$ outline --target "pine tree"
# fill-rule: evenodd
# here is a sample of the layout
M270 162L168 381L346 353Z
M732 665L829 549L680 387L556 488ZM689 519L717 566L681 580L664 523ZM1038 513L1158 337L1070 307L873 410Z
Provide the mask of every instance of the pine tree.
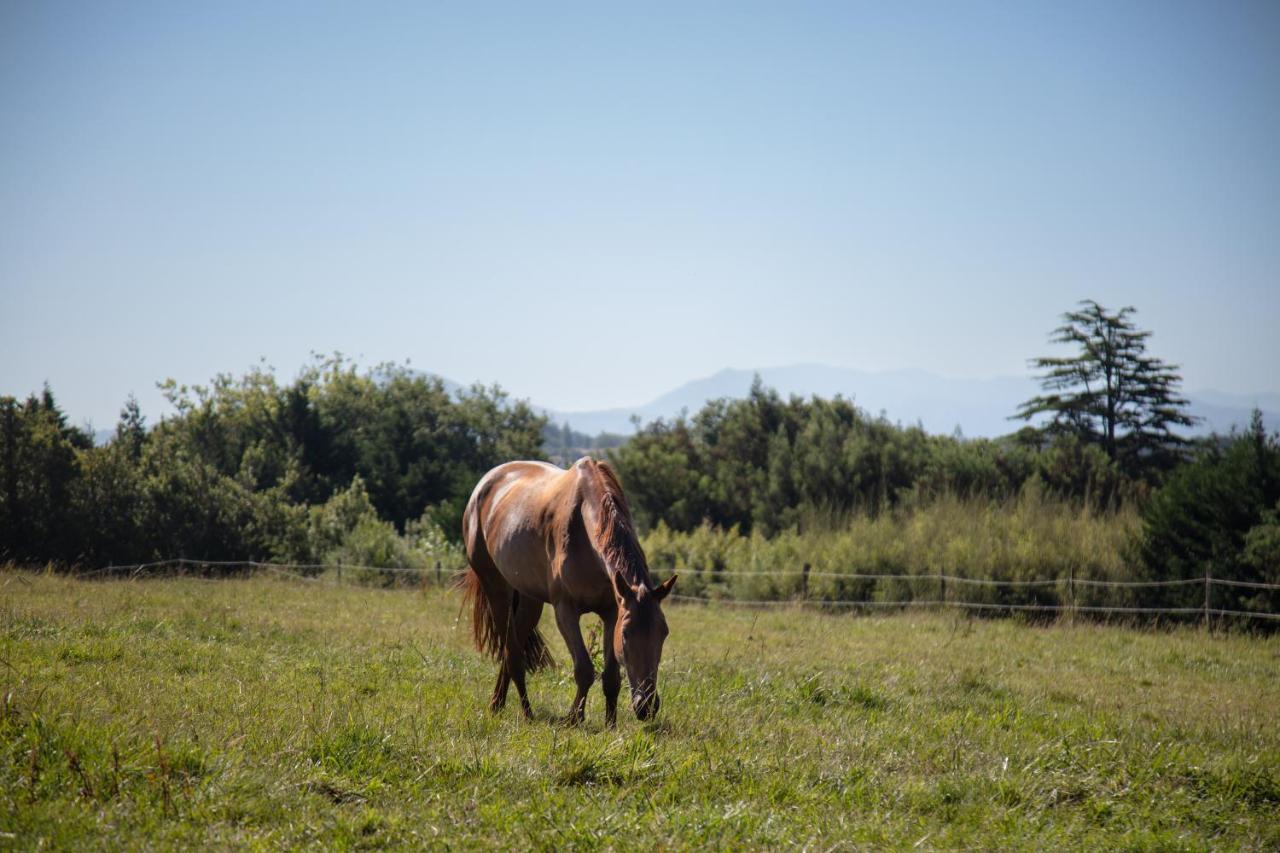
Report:
M147 434L145 419L141 412L140 407L135 397L131 393L121 411L115 434L115 441L124 448L129 460L135 464L139 461Z
M1084 300L1079 309L1063 314L1064 324L1053 331L1050 342L1077 346L1076 354L1065 357L1040 357L1030 363L1044 374L1039 377L1044 393L1023 403L1014 417L1026 420L1046 413L1053 416L1045 428L1049 433L1077 435L1081 440L1099 445L1110 458L1131 474L1167 467L1179 458L1187 440L1173 431L1173 427L1194 425L1196 419L1184 412L1189 401L1180 396L1178 368L1146 354L1146 343L1152 332L1138 329L1131 319L1137 310L1130 306L1113 313L1092 300Z

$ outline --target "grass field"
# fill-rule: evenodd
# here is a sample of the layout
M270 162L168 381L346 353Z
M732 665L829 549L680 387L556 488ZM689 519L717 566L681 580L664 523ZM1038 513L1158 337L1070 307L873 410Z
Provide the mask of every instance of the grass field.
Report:
M0 847L380 846L641 847L669 846L1120 847L1280 847L1280 640L1182 629L1157 633L1105 627L1032 627L1010 620L970 621L950 613L855 617L788 609L761 611L669 606L671 633L662 670L663 716L651 725L626 716L613 732L602 727L602 698L593 690L586 726L574 731L551 722L568 709L572 682L552 619L543 619L562 666L531 681L537 723L521 722L514 706L497 718L484 711L495 668L472 650L455 592L339 588L282 579L90 581L11 571L0 574Z

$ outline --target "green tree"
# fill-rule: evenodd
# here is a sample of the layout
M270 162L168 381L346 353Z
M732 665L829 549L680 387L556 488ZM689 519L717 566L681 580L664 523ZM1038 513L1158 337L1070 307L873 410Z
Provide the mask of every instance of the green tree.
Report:
M92 447L91 437L83 430L70 426L47 385L39 396L31 395L21 405L12 397L0 398L0 462L3 466L3 486L0 490L0 558L30 562L71 560L77 556L81 544L71 502L71 491L79 475L78 452Z
M1207 446L1196 459L1176 470L1150 501L1144 513L1144 526L1138 554L1148 575L1159 578L1195 578L1208 574L1221 579L1255 582L1275 582L1277 568L1266 559L1273 553L1277 505L1280 500L1280 440L1265 431L1260 412L1255 411L1249 431ZM1253 594L1248 588L1214 590L1216 606L1228 605L1228 609L1245 609Z
M710 512L702 449L695 439L686 418L681 417L671 422L659 419L640 429L631 440L609 452L609 457L619 471L632 509L641 525L647 528L662 520L679 531L694 529Z
M78 450L79 474L73 485L71 496L75 524L79 527L81 547L75 558L86 565L101 565L114 562L127 563L143 562L158 557L151 545L155 530L155 508L146 486L144 461L148 437L145 420L135 398L130 395L121 411L114 436L106 447L91 447Z
M112 442L119 445L130 460L136 463L141 457L147 434L145 418L142 414L136 398L130 394L121 412L114 437Z
M1139 330L1133 323L1134 307L1125 307L1113 313L1092 300L1084 300L1078 309L1063 314L1064 323L1051 334L1051 342L1075 347L1076 352L1069 356L1035 358L1031 365L1043 372L1040 380L1044 393L1024 402L1013 417L1027 420L1047 414L1052 416L1046 428L1052 435L1068 434L1098 446L1129 475L1170 468L1181 456L1187 441L1172 430L1178 426L1191 426L1195 420L1184 411L1188 401L1180 395L1177 368L1145 353L1150 331Z
M460 518L469 492L483 472L505 460L540 457L544 420L521 401L511 402L499 388L475 387L452 398L439 379L388 363L363 371L340 355L318 357L291 385L281 385L269 369L255 369L238 379L220 374L209 386L181 387L170 381L163 386L178 415L156 428L164 453L179 453L185 462L197 461L254 494L278 490L287 504L319 505L360 476L378 516L400 530L427 512L451 538L460 536Z
M709 401L691 420L656 421L638 432L629 442L611 452L641 523L647 527L661 521L674 530L688 531L702 524L771 534L797 525L804 516L829 519L859 508L873 513L893 505L925 476L935 451L935 443L919 427L901 428L882 418L870 418L845 397L784 400L757 379L747 398Z

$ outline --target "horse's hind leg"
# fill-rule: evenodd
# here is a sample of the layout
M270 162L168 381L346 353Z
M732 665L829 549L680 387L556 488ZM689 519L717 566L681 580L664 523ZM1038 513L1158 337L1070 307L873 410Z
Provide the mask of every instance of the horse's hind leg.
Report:
M496 568L484 567L484 561L477 561L483 568L476 573L480 581L479 595L483 595L487 605L491 630L496 641L493 651L499 663L496 683L489 704L490 710L496 713L504 708L511 679L509 662L510 650L510 639L514 629L512 611L514 591L499 575Z
M516 686L525 718L531 720L533 716L526 688L526 665L525 652L529 638L535 629L542 615L543 603L514 592L512 600L513 617L512 621L513 629L512 634L507 644L503 670L509 674L509 678Z
M504 639L499 651L499 664L496 683L488 706L492 712L499 712L505 707L511 676L509 662L509 636L511 632L511 590L491 592L486 588L485 594L489 596L490 606L494 615L495 628L501 633Z
M505 662L499 665L497 680L489 704L490 711L496 713L502 710L505 706L510 682L510 677Z
M500 711L505 705L511 677L508 664L508 639L513 630L512 622L513 590L502 577L488 550L476 514L476 496L473 495L464 512L464 537L467 557L470 569L464 576L464 584L468 597L474 599L473 626L477 648L497 658L499 662L497 679L489 705L491 711Z

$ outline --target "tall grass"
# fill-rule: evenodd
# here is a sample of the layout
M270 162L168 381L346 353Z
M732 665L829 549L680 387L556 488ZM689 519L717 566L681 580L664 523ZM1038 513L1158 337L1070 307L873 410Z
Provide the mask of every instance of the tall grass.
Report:
M1101 512L1047 495L1032 482L1016 498L1000 501L944 495L924 506L899 508L875 514L810 514L798 528L770 537L705 526L680 534L660 524L643 538L650 564L658 573L682 572L680 591L688 595L771 600L802 596L819 600L870 600L891 601L964 597L967 601L1041 600L1052 604L1064 599L1064 589L1040 586L1020 593L988 587L948 588L936 579L872 581L851 577L858 574L922 575L1004 580L1095 580L1126 580L1134 577L1124 553L1140 527L1140 517L1133 508ZM1078 604L1089 600L1098 591L1082 589ZM801 569L807 564L811 571L806 585Z

